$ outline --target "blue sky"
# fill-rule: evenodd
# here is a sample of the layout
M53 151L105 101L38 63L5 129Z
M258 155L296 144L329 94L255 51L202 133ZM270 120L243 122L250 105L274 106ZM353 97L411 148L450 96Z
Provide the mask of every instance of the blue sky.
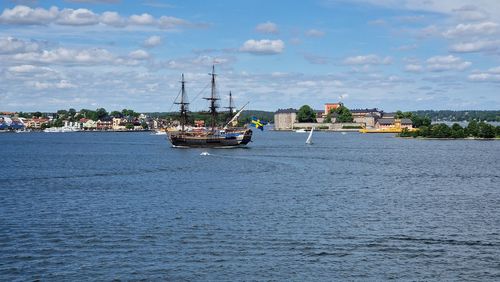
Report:
M387 111L429 109L500 109L500 4L493 0L395 0L239 1L77 0L55 1L17 0L0 2L0 111L54 111L58 109L103 107L109 110L131 108L140 111L169 111L178 92L181 72L185 74L192 111L206 108L204 97L210 79L207 74L214 63L218 74L218 94L224 101L231 90L239 106L250 100L250 108L273 111L279 108L298 107L306 103L320 110L324 103L341 101L351 108L377 107Z

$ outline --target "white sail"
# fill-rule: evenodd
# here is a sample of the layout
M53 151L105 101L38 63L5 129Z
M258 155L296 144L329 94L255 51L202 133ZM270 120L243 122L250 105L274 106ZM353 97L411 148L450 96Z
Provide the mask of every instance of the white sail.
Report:
M226 128L235 121L236 121L239 116L243 110L249 103L248 101L238 112L224 127L224 129L228 129Z
M311 127L311 130L306 141L306 144L312 144L312 135L314 130L314 126L312 129Z

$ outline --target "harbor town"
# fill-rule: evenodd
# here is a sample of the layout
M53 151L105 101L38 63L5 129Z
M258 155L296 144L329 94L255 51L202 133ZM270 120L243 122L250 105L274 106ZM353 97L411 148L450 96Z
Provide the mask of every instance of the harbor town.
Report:
M485 133L478 136L490 138L500 135L499 127L489 124L497 122L498 113L494 111L477 111L463 114L459 112L451 113L444 111L448 116L444 119L440 112L424 112L425 115L419 112L389 112L376 108L349 109L342 102L324 103L322 110L315 110L306 104L297 109L291 108L279 109L274 112L252 111L244 111L239 120L240 126L250 126L251 118L256 116L266 125L267 130L286 131L295 131L299 132L314 129L318 131L376 133L394 133L406 135L411 132L418 136L419 129L423 129L424 135L426 131L432 129L431 124L435 125L441 122L457 122L471 120L484 128ZM139 113L132 110L113 111L108 113L105 109L99 108L94 111L85 109L78 111L72 108L68 110L59 110L53 113L34 112L30 113L20 112L0 112L0 132L100 132L175 131L180 125L179 116L175 113ZM204 128L208 122L206 113L193 113L192 122L195 128ZM456 124L455 128L456 134L447 133L443 135L447 137L452 135L456 138L467 137L465 133L458 132L465 129ZM230 112L222 112L222 122L230 116ZM480 122L481 117L486 121L491 123ZM439 136L443 134L437 133L433 135ZM438 130L448 130L442 128Z
M52 132L71 131L132 131L155 130L174 128L180 123L176 116L154 117L146 113L137 113L127 110L112 112L108 114L104 109L97 109L94 115L87 110L77 111L72 109L68 111L62 110L55 113L42 113L38 112L32 113L0 112L0 130L6 131L11 130L26 130ZM348 118L343 120L335 110L346 107L342 102L336 103L324 103L324 110L313 110L310 116L303 118L298 117L299 110L291 108L285 109L278 109L273 115L274 119L265 122L274 125L271 129L283 131L290 130L312 129L330 131L357 131L361 129L373 129L406 128L411 130L413 126L410 118L398 118L395 113L388 113L376 108L356 109L347 110L351 113ZM205 124L205 120L194 120L195 126L202 128Z

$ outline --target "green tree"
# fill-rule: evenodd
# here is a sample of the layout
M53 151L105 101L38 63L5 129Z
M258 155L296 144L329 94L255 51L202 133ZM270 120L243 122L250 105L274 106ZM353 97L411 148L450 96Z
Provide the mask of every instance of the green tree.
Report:
M98 120L97 113L94 111L86 109L81 109L80 112L81 116L84 118L90 119L96 121ZM80 115L77 116L80 117Z
M424 126L424 125L420 127L418 131L418 135L424 137L430 137L431 133L430 127L428 126Z
M58 109L57 114L59 117L60 118L64 118L68 116L68 111L64 110L59 110Z
M412 119L413 115L413 113L409 112L407 112L397 111L395 115L396 120L397 119L408 118Z
M134 125L131 123L127 123L125 126L126 129L130 130L134 128Z
M418 136L418 134L414 134L414 133L408 130L408 128L403 128L401 133L398 135L401 137L414 137Z
M431 137L440 138L447 138L451 137L451 128L445 124L441 123L442 124L436 124L431 127Z
M108 112L103 108L98 108L97 110L96 108L96 113L97 119L101 119L107 116L108 114Z
M42 116L42 113L38 111L36 112L34 112L33 115L34 116L38 118Z
M307 105L303 105L299 110L297 114L297 118L299 122L315 122L316 120L316 114L311 107Z
M123 116L136 117L138 117L140 114L133 111L134 110L127 109L123 109L122 112Z
M334 112L338 114L336 121L337 122L341 123L345 123L352 122L353 120L352 114L348 108L342 105L334 110Z
M143 122L142 120L141 125L143 129L148 129L148 124L144 121Z
M451 138L463 138L465 137L465 133L463 128L457 123L454 123L451 128Z
M63 122L62 119L57 119L53 121L52 126L57 127L61 127L63 126Z
M331 110L327 115L323 121L323 123L330 123L332 122L331 118L332 112Z
M68 111L68 115L73 116L76 114L76 110L74 108L70 108Z
M468 135L475 137L477 137L479 132L478 124L476 120L471 120L468 125L467 127L467 131Z
M119 111L112 111L110 114L110 116L117 117L115 118L119 118L123 117L122 113Z
M495 127L492 125L484 122L480 122L478 125L478 132L477 136L481 138L494 138L495 136Z
M422 126L430 126L431 124L431 119L427 116L423 117L418 115L411 115L410 119L412 120L413 127L418 128Z

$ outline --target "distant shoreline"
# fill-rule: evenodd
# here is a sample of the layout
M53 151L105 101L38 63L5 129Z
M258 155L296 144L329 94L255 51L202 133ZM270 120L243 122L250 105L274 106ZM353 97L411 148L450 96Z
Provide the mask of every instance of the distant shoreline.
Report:
M493 138L482 138L476 137L456 138L451 138L447 137L443 138L433 137L402 137L397 135L394 137L399 138L406 139L425 140L461 140L480 141L499 141L500 139L499 137Z
M155 132L155 130L151 130L147 129L149 130L97 130L93 131L89 130L74 131L62 132L45 132L42 130L37 130L23 131L17 132L14 130L0 130L0 133L56 133L54 134L61 133L129 133L150 132Z

